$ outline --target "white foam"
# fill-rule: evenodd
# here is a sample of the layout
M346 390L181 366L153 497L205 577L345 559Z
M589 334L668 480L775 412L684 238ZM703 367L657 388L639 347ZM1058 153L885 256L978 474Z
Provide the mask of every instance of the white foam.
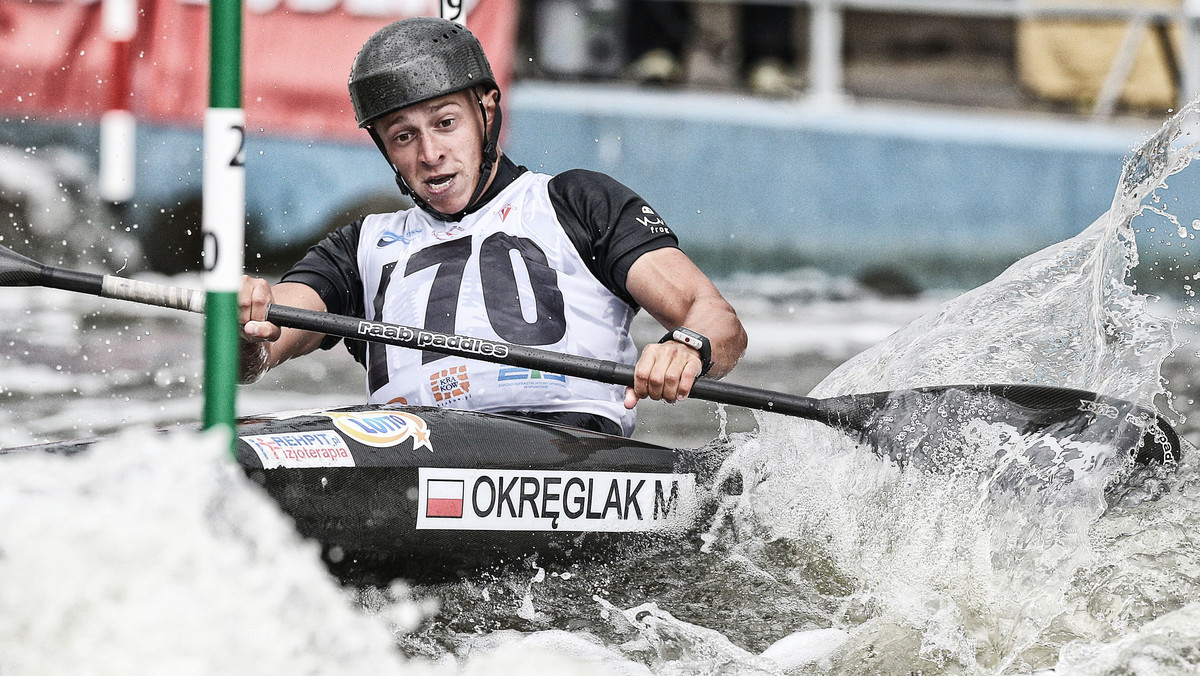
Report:
M555 631L533 633L497 632L482 637L457 657L447 654L438 664L404 660L395 637L415 627L433 608L402 593L359 595L339 586L321 563L318 545L297 535L288 516L229 459L227 436L216 433L130 431L72 457L40 452L14 453L0 457L0 675L19 676L78 673L99 676L157 673L179 676L222 674L477 674L532 673L633 676L649 673L646 668L586 635Z
M790 671L805 665L814 664L829 656L848 639L849 634L841 629L829 628L796 632L778 640L761 653L761 657L772 660L783 670Z
M42 454L2 457L4 480L0 485L0 644L0 670L7 676L77 673L98 674L164 673L174 676L245 673L401 673L403 663L387 626L360 611L321 565L317 544L300 539L279 509L229 461L223 435L182 433L165 436L142 432L125 434L72 458Z

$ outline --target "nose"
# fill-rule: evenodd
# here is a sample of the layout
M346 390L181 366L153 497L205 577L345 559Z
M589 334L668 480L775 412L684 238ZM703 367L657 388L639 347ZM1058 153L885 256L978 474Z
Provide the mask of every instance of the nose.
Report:
M419 138L419 158L421 162L427 165L435 165L444 156L443 147L434 134L421 134Z

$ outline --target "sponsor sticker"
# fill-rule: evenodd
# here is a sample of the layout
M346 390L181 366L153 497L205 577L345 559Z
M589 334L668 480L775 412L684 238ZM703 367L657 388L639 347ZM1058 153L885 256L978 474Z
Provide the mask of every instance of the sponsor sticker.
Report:
M466 365L458 365L430 374L430 389L436 403L443 404L464 397L469 393L470 383Z
M1119 417L1119 411L1115 406L1098 402L1091 400L1081 399L1078 409L1082 412L1090 412L1107 418L1116 419Z
M336 428L349 437L365 445L376 447L391 447L399 445L408 439L413 439L413 451L423 447L432 452L431 432L427 423L417 415L401 411L361 411L359 412L326 412L322 414L331 418Z
M668 234L671 232L662 219L647 205L643 205L641 210L644 216L634 219L654 234Z
M241 437L256 453L265 469L278 468L351 467L355 466L354 460L344 440L334 430L245 436Z
M563 375L550 373L532 369L513 367L503 367L498 370L497 381L501 386L522 385L528 388L544 388L554 385L566 385L567 377Z
M443 231L435 228L430 231L436 240L449 240L455 238L465 230L459 225L451 225Z
M423 230L419 228L411 232L402 234L394 233L390 231L385 231L375 245L378 248L383 248L397 242L401 242L405 244L411 243L416 236L421 234Z
M695 479L692 474L440 468L419 468L417 529L521 531L606 532L677 531L689 526L694 518L696 503Z

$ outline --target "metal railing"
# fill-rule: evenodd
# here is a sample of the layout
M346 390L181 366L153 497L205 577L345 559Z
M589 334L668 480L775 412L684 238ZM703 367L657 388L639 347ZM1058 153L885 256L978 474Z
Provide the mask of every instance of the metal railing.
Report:
M1052 0L725 0L763 4L807 6L810 11L807 100L819 105L836 105L849 100L844 87L844 15L845 11L901 13L927 15L1021 19L1061 19L1091 21L1125 21L1126 29L1116 55L1109 67L1092 111L1094 116L1105 117L1112 115L1141 46L1152 29L1159 32L1181 105L1200 96L1200 0L1185 0L1175 5L1140 2L1110 3ZM1165 33L1173 23L1183 27L1182 54L1175 54Z

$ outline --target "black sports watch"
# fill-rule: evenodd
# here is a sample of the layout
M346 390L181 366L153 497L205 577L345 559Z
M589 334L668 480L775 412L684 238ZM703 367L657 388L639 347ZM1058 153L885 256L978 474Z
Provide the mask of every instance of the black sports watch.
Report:
M701 334L685 327L681 326L674 329L663 336L659 343L671 341L679 342L698 351L702 364L702 369L699 375L703 376L707 374L713 365L711 357L711 345L708 339Z

